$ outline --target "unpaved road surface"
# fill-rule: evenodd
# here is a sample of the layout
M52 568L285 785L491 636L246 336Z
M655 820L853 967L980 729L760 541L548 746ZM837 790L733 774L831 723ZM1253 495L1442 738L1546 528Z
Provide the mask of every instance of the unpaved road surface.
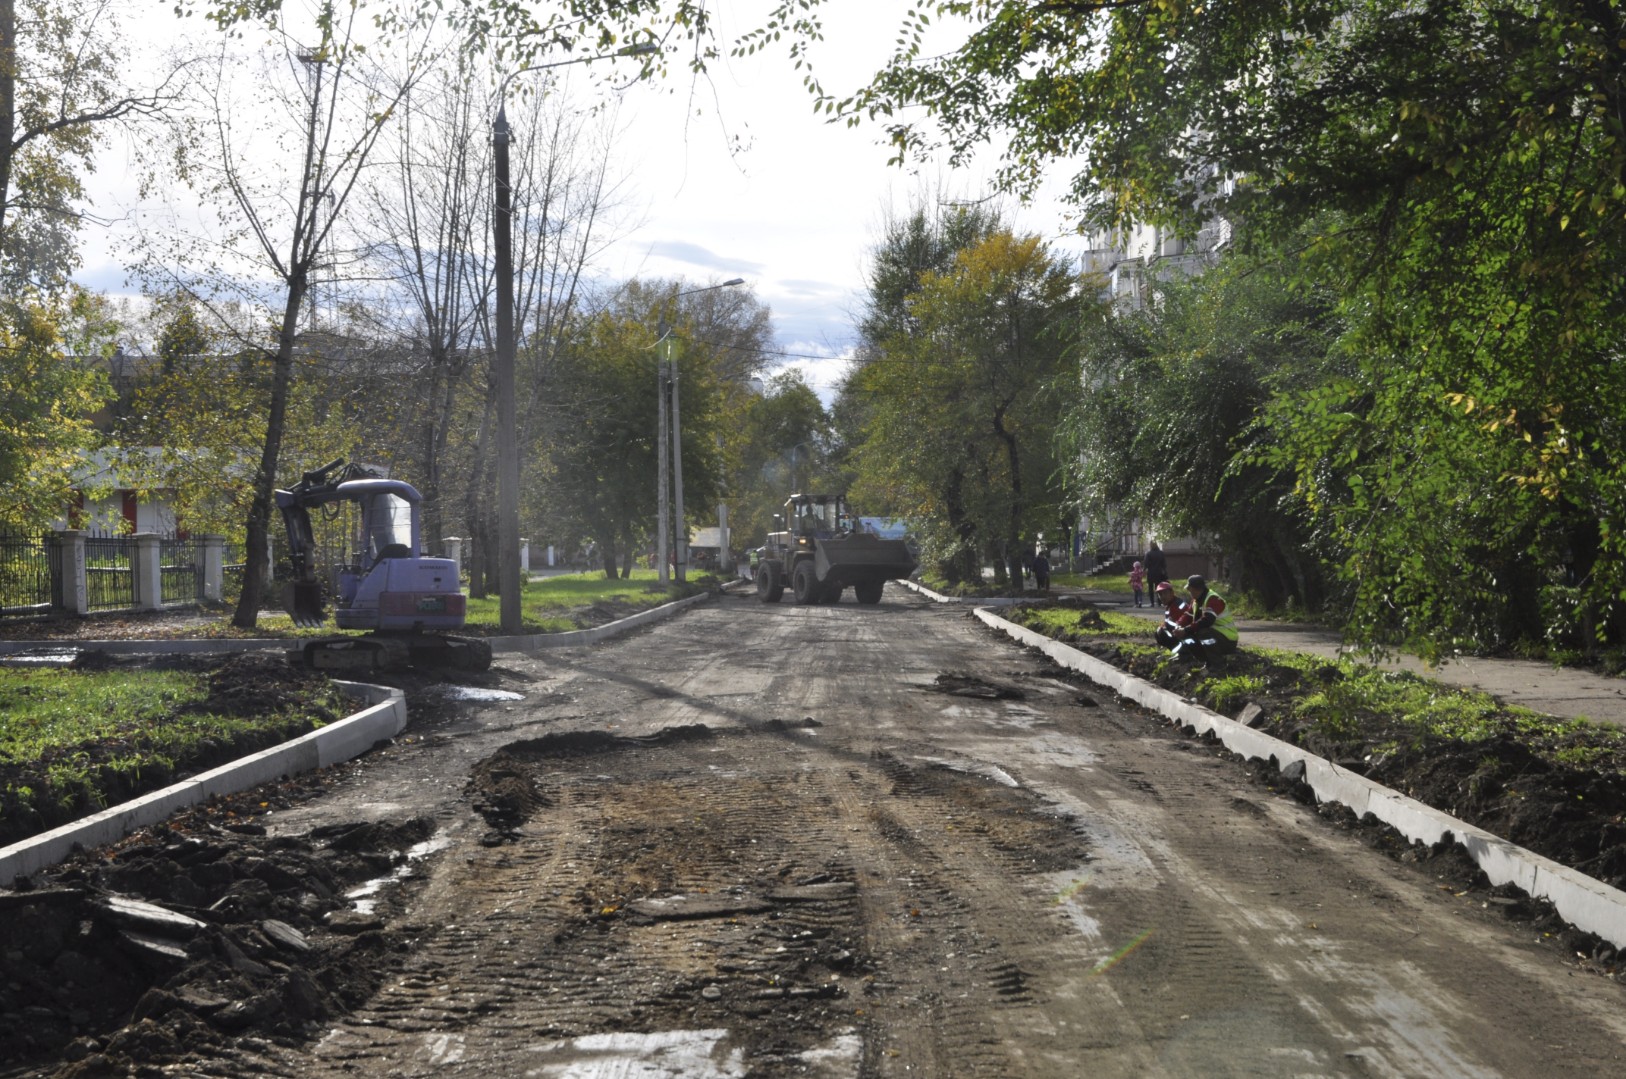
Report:
M1431 861L1397 861L1299 803L1266 790L1225 754L1066 676L969 619L890 585L880 607L769 605L731 595L598 649L499 659L498 683L524 697L452 706L312 799L263 819L272 842L315 846L341 822L413 822L414 857L364 891L356 914L391 944L344 1009L292 1035L217 1037L135 1075L650 1077L1595 1076L1626 1073L1626 987L1586 971L1540 934L1450 882Z

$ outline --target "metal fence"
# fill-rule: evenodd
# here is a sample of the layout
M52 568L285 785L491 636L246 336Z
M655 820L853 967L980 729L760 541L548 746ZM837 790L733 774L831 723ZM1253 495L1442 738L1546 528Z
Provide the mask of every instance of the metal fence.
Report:
M109 538L87 537L85 541L86 576L88 599L88 608L91 612L130 609L135 607L134 575L131 564L131 544L123 537Z
M41 536L0 535L0 616L37 615L47 611L51 602L52 580L47 541Z
M246 562L244 547L236 544L227 544L224 549L222 571L222 597L228 604L234 604L241 594Z
M204 571L202 545L196 540L160 539L160 602L165 605L197 603L203 593L203 577Z

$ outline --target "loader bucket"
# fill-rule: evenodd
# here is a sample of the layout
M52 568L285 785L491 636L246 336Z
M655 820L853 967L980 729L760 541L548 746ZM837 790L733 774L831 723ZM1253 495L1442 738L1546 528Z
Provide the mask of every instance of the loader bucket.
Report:
M815 561L820 580L832 579L842 583L906 578L916 569L916 561L903 541L883 539L860 533L843 538L818 542Z
M303 627L320 627L326 620L319 583L314 581L296 581L285 586L282 599L284 608L290 615L295 625Z

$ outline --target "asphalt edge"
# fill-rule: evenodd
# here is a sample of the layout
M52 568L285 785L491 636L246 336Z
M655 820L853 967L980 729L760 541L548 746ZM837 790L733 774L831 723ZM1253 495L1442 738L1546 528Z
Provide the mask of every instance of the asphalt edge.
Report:
M115 842L134 830L163 821L177 811L221 795L237 793L261 784L350 760L400 733L408 723L405 697L400 689L363 683L335 681L348 696L366 701L364 708L315 731L17 843L0 849L0 887L66 860L77 848L93 848Z
M979 620L1141 706L1160 713L1200 735L1212 733L1229 751L1249 759L1269 760L1280 770L1302 761L1305 780L1319 801L1340 803L1362 818L1369 814L1412 841L1433 845L1449 838L1461 845L1494 885L1513 883L1533 897L1548 900L1564 920L1621 948L1626 946L1626 893L1337 766L1332 762L1219 714L1058 641L1005 620L985 606L972 611Z

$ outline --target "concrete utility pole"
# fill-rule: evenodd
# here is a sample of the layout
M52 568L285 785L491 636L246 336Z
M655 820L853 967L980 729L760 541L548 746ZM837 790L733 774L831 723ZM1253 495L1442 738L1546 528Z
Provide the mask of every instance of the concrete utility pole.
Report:
M667 486L666 439L668 401L671 414L670 423L673 485L675 500L675 534L672 559L676 582L684 582L688 547L683 493L679 396L679 362L676 345L667 316L663 315L657 329L657 356L659 420L658 426L659 458L658 503L659 583L664 587L668 582L667 570L668 552L667 529L668 513L666 497ZM673 293L665 305L675 318L675 302L681 297L745 284L743 278L735 278L719 284Z
M645 42L606 53L543 64L510 73L498 86L496 115L492 125L496 208L493 221L496 288L496 351L492 375L497 400L498 568L501 625L504 634L518 634L522 627L520 548L518 506L519 472L515 376L516 332L513 313L515 285L512 258L512 219L509 153L510 131L505 113L504 96L511 79L524 73L619 56L645 55L660 50L655 42Z

